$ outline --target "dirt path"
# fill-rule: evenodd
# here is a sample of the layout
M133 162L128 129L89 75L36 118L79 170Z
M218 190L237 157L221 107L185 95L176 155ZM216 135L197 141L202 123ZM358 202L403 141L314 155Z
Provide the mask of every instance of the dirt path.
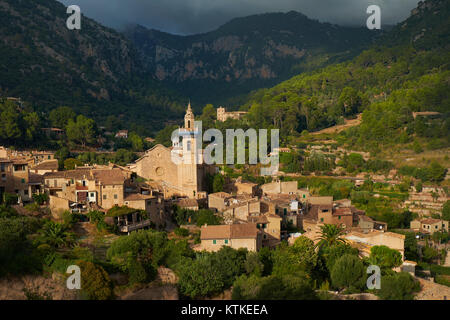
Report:
M313 132L310 134L316 135L323 134L338 133L348 128L359 125L361 122L362 118L362 114L358 114L357 118L348 120L347 119L343 120L346 122L344 124L340 125L333 126L319 131Z

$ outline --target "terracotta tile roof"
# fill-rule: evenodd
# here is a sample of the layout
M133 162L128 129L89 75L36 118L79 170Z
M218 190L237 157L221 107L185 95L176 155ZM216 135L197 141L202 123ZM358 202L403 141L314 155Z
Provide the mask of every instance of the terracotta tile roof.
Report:
M112 185L123 184L127 177L126 176L120 169L108 169L104 170L92 170L92 174L95 179L96 180L100 182L104 185Z
M44 177L41 175L29 172L29 183L32 184L43 184L44 180Z
M248 217L248 221L254 223L267 223L269 222L266 216L264 215L260 215L258 216L250 216Z
M259 232L259 231L256 226L256 224L250 223L246 224L234 224L230 226L231 228L231 237L232 239L247 238L256 238Z
M33 167L32 166L32 170L58 170L58 160L48 160L50 161L45 161L38 164Z
M433 224L441 222L441 220L437 219L430 218L422 220L421 219L421 223L424 224Z
M313 197L309 197L308 202L312 205L332 205L333 201L333 197L331 196L323 196L317 197L311 196Z
M231 195L231 194L224 192L217 192L215 193L211 193L210 196L216 196L214 197L224 198L224 199L232 196Z
M178 200L178 205L181 207L198 207L198 201L195 199L185 198Z
M216 239L249 239L247 238L255 239L260 231L257 228L255 223L248 223L244 224L223 225L211 226L201 226L201 240Z
M133 193L129 194L126 194L124 200L125 201L134 201L145 200L154 198L154 196L141 194L139 193Z
M350 208L337 208L333 210L333 215L339 216L348 215L352 215L352 212Z
M48 172L43 175L45 179L60 178L65 178L66 176L66 172L64 171L58 171L56 172Z

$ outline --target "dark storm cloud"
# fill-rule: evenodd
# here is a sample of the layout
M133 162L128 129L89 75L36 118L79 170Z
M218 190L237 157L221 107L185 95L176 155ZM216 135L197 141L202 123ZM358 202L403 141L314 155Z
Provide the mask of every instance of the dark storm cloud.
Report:
M322 21L344 25L364 25L367 17L366 10L369 5L374 4L381 6L382 24L394 24L408 17L410 10L417 6L418 0L59 0L66 5L76 4L80 6L82 13L108 26L119 28L126 24L133 23L173 33L188 34L206 32L216 28L233 18L254 14L270 12L286 12L292 10L301 12L309 17Z

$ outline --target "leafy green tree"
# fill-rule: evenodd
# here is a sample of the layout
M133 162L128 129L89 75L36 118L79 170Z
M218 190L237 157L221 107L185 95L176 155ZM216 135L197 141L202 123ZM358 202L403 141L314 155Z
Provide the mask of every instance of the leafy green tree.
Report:
M0 277L11 275L16 275L40 273L42 270L42 256L28 237L37 231L38 225L37 221L33 219L24 217L20 217L11 210L6 207L0 207Z
M360 111L362 104L362 100L357 90L352 87L345 87L342 91L342 92L339 98L338 102L342 109L344 115L349 116L347 115L352 115Z
M96 132L96 126L94 120L88 118L82 115L78 115L75 121L70 118L66 127L66 134L68 139L70 143L80 144L84 149L87 144L92 144L95 142Z
M139 281L151 281L156 275L156 269L163 264L168 253L167 247L168 245L167 234L163 232L157 232L153 230L139 230L126 237L122 237L115 240L107 250L107 259L115 266L126 272L131 276L132 274L134 280L139 279ZM145 278L143 274L141 266L145 269Z
M366 278L366 274L364 266L361 260L357 256L353 255L346 254L337 260L334 265L332 269L331 274L332 285L337 288L340 289L358 290L362 289L365 284Z
M114 132L117 130L122 128L122 126L120 120L114 115L109 115L106 119L105 124L105 128L107 131Z
M121 165L123 166L132 162L138 157L135 156L137 155L132 152L128 150L124 149L118 149L114 155L112 162L116 164Z
M201 116L199 118L200 121L202 121L203 130L205 130L216 127L215 126L215 121L217 116L217 112L213 105L212 104L208 104L203 108Z
M77 167L82 166L83 164L80 160L73 158L69 158L65 160L64 161L64 169L67 170L73 170Z
M27 141L31 141L35 140L39 133L39 131L41 127L41 122L39 117L37 113L33 112L24 115L23 117L25 124L25 138Z
M377 290L376 293L381 299L388 300L412 300L414 297L414 293L420 291L420 286L419 282L414 279L410 274L403 272L390 275L382 276L381 281L381 286L380 290Z
M439 256L439 251L427 245L426 246L422 248L422 259L427 262L429 263L433 263L435 259Z
M303 273L299 273L295 275L288 274L283 276L281 275L274 275L261 278L254 275L248 276L242 276L236 280L233 286L232 299L241 300L315 300L317 297L313 289L310 279Z
M387 268L391 269L391 268L400 266L402 263L402 257L399 251L395 250L383 245L379 246L372 246L371 251L369 258L370 264L376 265L382 268Z
M235 279L242 274L245 273L245 265L246 258L248 251L245 249L240 249L236 250L228 246L223 246L220 250L215 253L212 257L217 267L218 272L222 275L222 280L225 287L231 286Z
M177 129L178 129L178 126L174 125L170 126L167 126L156 134L155 139L155 140L157 144L161 144L167 147L168 147L172 146L172 142L171 138L172 136L172 132Z
M20 125L20 114L17 110L15 104L9 101L5 101L4 103L0 104L0 139L4 141L11 142L15 139L19 139L23 137L22 131Z
M52 126L58 128L63 129L68 125L69 121L70 120L74 120L76 116L76 114L70 107L64 106L62 106L52 110L49 115L49 119Z
M223 191L223 187L225 182L224 177L220 174L215 174L213 180L213 192L219 192Z
M311 273L317 265L318 261L318 254L315 248L313 241L305 237L302 236L297 238L292 246L282 245L278 246L276 250L273 253L273 274L277 275L294 274L301 271Z
M418 261L419 258L418 253L418 249L417 240L414 232L409 232L405 234L405 241L404 245L405 249L405 259L413 261Z
M260 260L260 258L257 252L249 252L247 255L246 259L244 264L246 272L249 275L254 275L259 277L262 276L264 269L264 265Z
M144 147L144 143L141 137L135 133L133 132L132 131L129 135L128 139L131 143L131 144L133 151L143 151Z
M179 278L178 286L181 294L193 298L197 298L211 295L222 292L225 286L223 277L220 273L217 265L210 254L203 254L194 259L182 259L177 266L176 272Z
M207 209L200 209L197 213L195 219L194 217L194 222L195 222L197 226L202 226L206 224L209 225L217 225L221 224L223 219L212 211Z
M450 221L450 200L447 200L445 204L443 206L442 214L442 218L443 220Z
M338 259L344 255L348 254L357 256L360 254L359 253L358 249L352 247L348 244L344 243L335 243L334 245L330 246L323 246L320 251L321 256L324 258L326 267L330 274L332 270L335 263Z

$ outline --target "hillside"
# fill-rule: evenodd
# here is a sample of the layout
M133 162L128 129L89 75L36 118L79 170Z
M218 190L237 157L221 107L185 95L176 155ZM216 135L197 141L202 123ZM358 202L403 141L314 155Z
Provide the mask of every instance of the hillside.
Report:
M187 36L178 36L138 26L131 27L126 30L125 35L130 38L139 50L148 71L158 79L200 102L217 104L225 101L234 102L239 100L237 96L247 94L251 90L276 84L296 74L337 62L347 60L361 52L363 47L367 47L378 33L362 28L342 27L312 20L300 13L292 11L287 13L269 13L234 19L214 31L202 34Z
M0 0L0 96L15 96L29 102L43 112L60 105L69 105L77 111L101 121L109 115L114 114L128 124L133 123L149 131L161 129L169 114L180 115L183 108L177 101L178 97L170 91L165 89L148 74L144 72L134 46L121 34L111 29L104 27L90 19L82 17L82 30L69 30L66 26L66 7L57 1L49 0Z
M341 142L378 153L382 145L395 144L400 143L412 148L418 144L431 149L437 149L449 146L450 77L449 64L450 59L449 44L449 2L441 0L429 0L419 5L408 19L398 25L380 39L370 48L348 62L332 65L316 71L302 74L283 82L272 88L260 90L253 94L242 108L250 110L249 119L254 126L261 127L273 126L281 128L285 135L296 135L304 130L315 131L335 125L344 123L344 118L353 117L358 113L363 112L361 125L344 131L339 138ZM413 118L414 111L439 111L442 115L435 120L424 117ZM421 27L428 21L432 21L425 30Z

